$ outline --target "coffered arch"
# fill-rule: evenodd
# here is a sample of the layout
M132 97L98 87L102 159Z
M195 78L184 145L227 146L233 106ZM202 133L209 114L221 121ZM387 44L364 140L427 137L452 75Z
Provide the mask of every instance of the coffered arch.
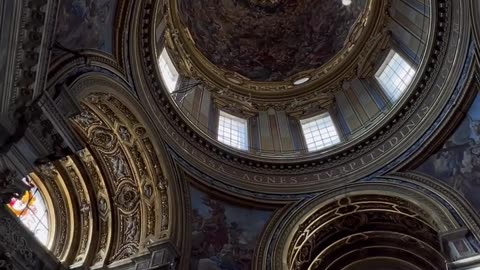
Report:
M175 177L171 172L169 162L165 154L160 136L155 136L156 132L139 105L135 103L124 86L112 79L97 73L83 76L69 86L68 91L81 102L82 114L71 118L71 124L88 147L78 153L74 158L82 168L86 181L78 187L89 187L90 197L94 205L89 211L93 213L94 225L98 233L89 234L88 239L94 237L99 239L97 246L96 241L87 242L92 245L87 260L71 254L73 265L98 266L113 264L130 264L134 263L131 259L147 250L152 243L169 242L175 247L180 240L173 229L182 215L176 215L171 206L176 204ZM57 164L64 167L72 161L65 160L66 164Z
M445 265L444 254L437 252L444 248L440 236L450 231L468 228L474 235L478 224L473 209L461 198L443 191L435 182L421 176L400 174L390 177L383 177L362 180L361 182L325 192L313 198L299 202L289 207L280 218L265 231L258 250L256 265L257 269L318 269L346 269L360 260L370 257L386 257L402 260L407 264L417 265L411 269L442 269ZM429 259L422 261L414 258L419 251L424 252L420 257ZM406 226L403 230L396 225ZM390 248L388 243L394 243ZM402 250L396 250L400 245ZM363 247L359 249L355 245ZM378 250L378 246L384 247ZM413 258L410 262L407 258Z

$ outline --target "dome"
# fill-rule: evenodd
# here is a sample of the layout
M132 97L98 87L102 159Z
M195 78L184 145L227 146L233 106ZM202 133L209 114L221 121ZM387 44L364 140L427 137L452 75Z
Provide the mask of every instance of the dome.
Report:
M187 120L204 135L220 143L218 147L229 147L243 154L259 156L263 158L293 158L313 156L325 156L345 150L374 133L392 118L399 107L409 97L418 76L422 73L429 35L431 17L420 15L414 18L416 29L406 30L414 25L403 21L404 4L391 1L294 1L290 0L268 1L227 0L223 1L198 1L182 0L167 2L169 17L162 23L166 42L157 44L159 73L174 103Z
M197 48L210 62L224 70L237 73L251 80L260 81L282 81L300 72L317 68L327 62L343 48L352 27L366 7L366 0L354 1L347 6L340 1L321 1L271 0L267 1L245 0L228 0L224 1L206 0L197 1L189 0L181 0L178 5L182 22L187 28Z
M170 0L26 1L0 4L1 51L4 61L0 62L1 87L0 142L0 210L0 269L155 269L348 270L375 269L406 270L471 269L480 267L480 101L478 64L480 33L480 16L480 1L426 0Z

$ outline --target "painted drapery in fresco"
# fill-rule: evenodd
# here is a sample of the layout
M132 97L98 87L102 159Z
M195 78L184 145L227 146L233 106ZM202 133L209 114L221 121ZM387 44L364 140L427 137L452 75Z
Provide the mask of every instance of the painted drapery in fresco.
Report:
M251 269L251 265L258 238L266 224L272 215L271 211L258 210L236 206L213 198L202 192L192 188L191 192L192 212L193 225L192 223L192 233L191 270L246 270Z

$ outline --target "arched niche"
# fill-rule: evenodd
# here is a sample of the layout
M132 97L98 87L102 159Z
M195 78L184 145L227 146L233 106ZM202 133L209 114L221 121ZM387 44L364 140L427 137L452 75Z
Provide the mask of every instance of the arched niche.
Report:
M467 228L474 238L477 224L474 213L467 203L433 181L419 176L407 174L399 174L392 176L368 179L320 194L315 197L298 202L284 210L282 216L270 223L262 238L257 254L256 269L350 269L364 260L381 257L399 261L404 269L444 269L448 256L442 236L450 232Z

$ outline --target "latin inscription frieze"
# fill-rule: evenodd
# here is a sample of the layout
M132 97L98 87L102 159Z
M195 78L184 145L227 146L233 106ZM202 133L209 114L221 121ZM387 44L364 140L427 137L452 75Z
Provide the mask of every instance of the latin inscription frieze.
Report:
M161 115L161 123L166 132L169 136L178 146L177 151L187 154L187 160L198 168L202 167L214 174L231 179L253 184L280 185L310 184L316 182L323 182L339 178L361 169L372 164L387 153L396 147L408 136L413 132L415 128L424 118L429 110L430 106L424 106L396 133L394 133L391 137L375 148L357 159L348 162L342 165L320 172L304 173L300 173L294 176L282 175L274 175L258 172L254 172L241 169L229 165L209 156L195 147L191 141L189 141L175 131L173 127Z
M456 48L458 45L460 35L459 31L460 25L455 22L452 26L450 47L440 70L426 97L421 101L423 102L398 130L389 135L377 146L355 159L340 165L322 171L312 172L298 172L294 175L285 174L281 175L270 174L260 168L257 173L251 169L243 169L236 167L212 157L201 149L196 147L193 140L187 139L177 132L166 119L163 114L158 114L161 125L168 137L167 139L175 143L171 145L179 155L183 157L186 161L199 170L220 179L227 179L241 183L259 185L290 186L307 185L315 183L326 183L330 181L356 173L374 164L384 161L390 153L400 147L405 146L405 150L411 145L403 144L415 132L419 130L420 125L424 131L425 127L425 120L434 107L438 106L439 99L445 90L448 77L452 75L452 67L455 61L457 52Z

